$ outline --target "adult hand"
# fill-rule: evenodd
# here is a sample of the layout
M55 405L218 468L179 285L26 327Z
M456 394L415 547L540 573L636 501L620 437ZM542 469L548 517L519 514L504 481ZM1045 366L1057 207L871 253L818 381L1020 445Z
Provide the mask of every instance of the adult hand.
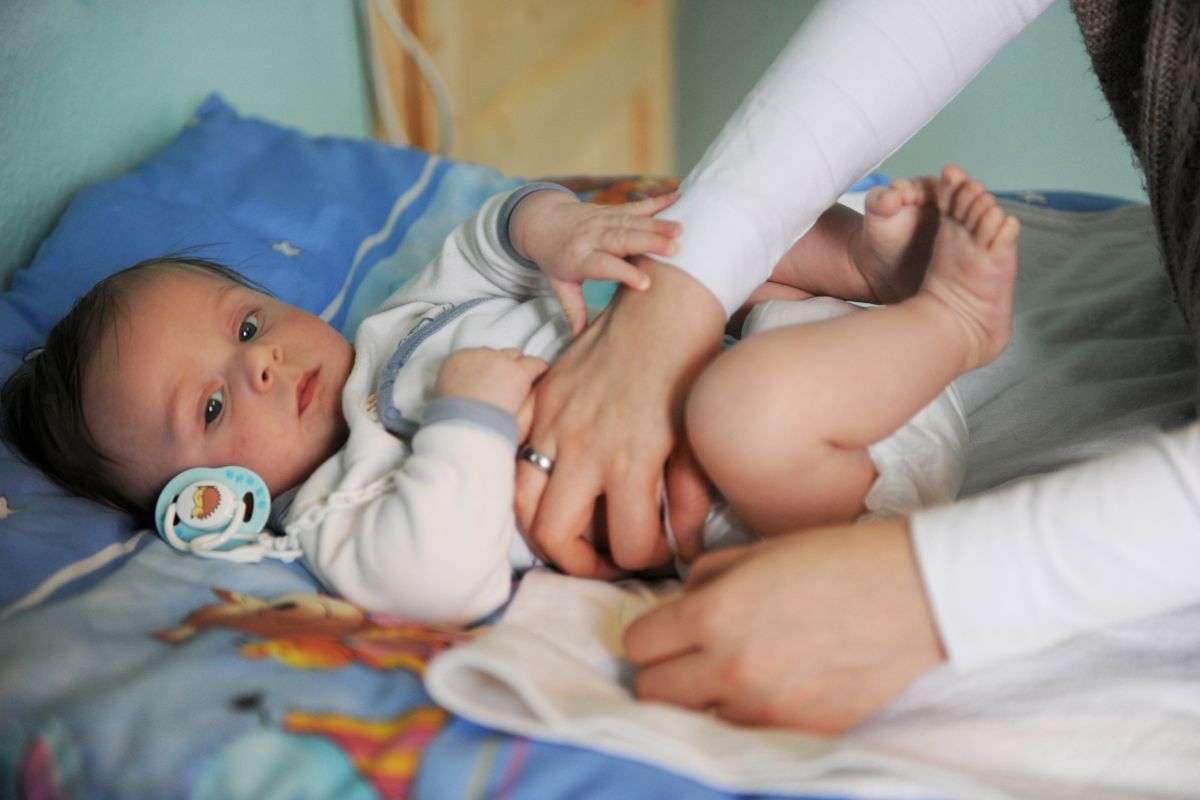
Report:
M685 593L636 620L623 636L629 659L644 668L636 681L639 696L696 709L714 709L719 716L734 722L798 728L825 733L844 732L889 702L916 678L945 658L921 582L904 521L890 520L818 529L708 554L695 563Z
M515 505L518 523L535 552L571 574L590 577L612 577L621 569L634 570L660 565L671 557L663 535L660 507L663 468L679 432L684 394L695 375L717 352L726 320L719 302L700 283L674 267L644 257L634 262L651 277L651 288L640 292L619 291L610 307L570 345L536 387L534 422L528 440L529 446L555 460L554 472L548 476L526 462L518 465ZM611 558L596 552L586 536L600 497L604 497Z

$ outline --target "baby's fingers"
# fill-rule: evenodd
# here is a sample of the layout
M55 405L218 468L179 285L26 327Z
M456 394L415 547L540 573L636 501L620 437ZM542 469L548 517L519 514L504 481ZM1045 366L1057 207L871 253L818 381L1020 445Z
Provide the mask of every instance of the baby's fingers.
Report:
M624 212L642 216L651 216L673 205L680 197L679 192L672 192L667 194L622 204L618 207Z
M571 330L572 337L578 335L585 327L587 320L587 313L586 300L580 283L550 279L550 285L561 305Z
M678 252L679 246L670 227L678 224L653 219L627 218L620 225L607 229L600 238L598 250L618 256L653 254L664 256L672 256Z
M589 279L615 281L635 291L642 291L650 288L650 278L646 273L626 260L613 255L598 252L590 255L586 263L586 272Z

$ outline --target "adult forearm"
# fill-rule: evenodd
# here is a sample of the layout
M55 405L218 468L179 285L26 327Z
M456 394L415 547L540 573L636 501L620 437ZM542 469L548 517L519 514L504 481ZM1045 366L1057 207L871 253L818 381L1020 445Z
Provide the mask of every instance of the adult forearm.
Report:
M912 520L913 539L928 595L951 662L971 669L1003 658L1040 649L1092 629L1158 613L1200 601L1200 583L1195 576L1200 555L1200 427L1196 424L1111 456L1017 484L996 492L916 515Z
M836 198L934 116L995 54L1053 1L1049 0L990 0L966 3L961 0L835 0L817 7L728 123L682 186L682 199L660 216L684 223L685 235L679 255L665 260L692 275L718 297L728 314L732 313L767 276L780 257Z

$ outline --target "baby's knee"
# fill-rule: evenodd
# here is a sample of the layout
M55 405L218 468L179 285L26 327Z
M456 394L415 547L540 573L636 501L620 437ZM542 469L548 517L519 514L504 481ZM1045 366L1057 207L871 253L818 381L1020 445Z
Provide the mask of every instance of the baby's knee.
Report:
M687 435L693 451L705 472L718 481L722 474L745 474L763 463L763 456L774 446L771 421L778 413L776 406L782 399L773 393L769 378L756 365L757 358L744 343L718 356L697 378L687 399L685 420Z

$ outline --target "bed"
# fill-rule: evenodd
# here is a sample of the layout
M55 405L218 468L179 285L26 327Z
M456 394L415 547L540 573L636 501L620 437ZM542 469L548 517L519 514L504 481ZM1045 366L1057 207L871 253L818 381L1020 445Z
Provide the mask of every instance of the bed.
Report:
M925 677L893 704L843 739L732 728L705 716L633 701L614 631L673 586L579 582L546 571L525 578L506 612L489 626L464 632L371 615L324 593L300 566L275 563L240 565L181 556L121 514L64 494L6 450L0 453L0 795L7 797L415 797L419 798L836 797L1186 797L1200 795L1200 608L1084 636L1053 650L965 676L946 668ZM88 285L121 266L161 253L187 253L229 263L350 335L365 313L429 259L449 230L490 196L519 182L492 169L364 140L311 136L247 115L214 94L166 149L125 175L83 189L0 300L0 372L6 375ZM1014 340L999 361L960 380L972 432L966 495L1106 452L1191 419L1195 371L1187 332L1157 261L1147 208L1109 197L1026 191L1002 198L1023 222ZM666 189L670 179L636 177L568 182L586 198L615 202ZM880 176L871 175L843 199L852 206ZM589 286L590 302L603 304L611 287Z

